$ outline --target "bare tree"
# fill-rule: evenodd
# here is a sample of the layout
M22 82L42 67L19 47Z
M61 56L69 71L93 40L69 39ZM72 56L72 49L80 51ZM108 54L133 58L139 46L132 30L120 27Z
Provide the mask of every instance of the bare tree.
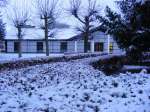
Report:
M81 2L84 0L70 0L70 6L69 11L71 14L72 15L83 25L80 27L77 26L76 29L82 33L84 38L84 52L86 53L88 50L88 43L89 37L91 33L90 31L93 27L94 29L95 24L93 23L96 23L97 19L96 18L99 13L100 15L100 8L98 3L96 1L98 0L85 0L84 3L86 5L82 6L83 3Z
M25 34L24 35L23 29L25 29L27 24L28 21L29 23L30 17L30 13L28 9L29 9L28 7L27 0L18 0L18 1L16 0L15 3L14 3L9 6L7 11L9 19L10 19L13 24L12 25L16 28L17 32L17 35L16 33L18 40L19 47L18 49L18 53L19 57L22 57L22 40Z
M36 0L37 2L38 13L40 18L43 22L45 24L41 25L41 27L44 31L45 38L46 52L46 56L49 56L50 51L49 50L49 37L52 37L54 33L52 31L55 27L56 20L57 16L57 12L56 7L58 3L58 0Z

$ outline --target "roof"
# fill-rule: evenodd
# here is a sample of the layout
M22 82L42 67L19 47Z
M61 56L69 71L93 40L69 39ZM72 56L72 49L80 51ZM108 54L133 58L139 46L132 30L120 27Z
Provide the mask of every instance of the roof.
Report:
M23 35L24 33L23 39L32 40L39 40L44 39L44 30L37 28L30 28L32 27L23 29ZM54 35L54 37L49 37L49 39L54 40L62 40L69 39L69 38L74 36L78 34L72 29L66 28L64 29L54 29L53 33L54 32L55 32ZM13 40L18 39L17 36L16 31L10 32L12 31L8 32L10 31L8 30L17 30L12 28L9 29L9 27L7 31L8 33L6 35L5 40Z
M56 33L55 32L54 37L49 37L49 40L53 40L57 41L62 40L66 41L67 40L69 41L82 40L84 39L83 33L80 33L78 34L70 29L55 29ZM33 27L29 27L31 28L26 28L24 37L22 38L25 40L38 40L36 41L40 40L44 40L44 31L41 29ZM104 34L104 29L101 27L97 27L93 29L89 32L91 33L98 32L98 31ZM8 35L8 33L5 39L6 40L18 40L17 36L15 35L17 34ZM91 38L89 39L92 39L92 35Z
M102 33L106 32L104 31L106 30L102 27L100 26L95 28L94 28L89 32L91 33L98 32L98 31ZM67 40L81 40L82 39L83 41L84 36L83 35L85 34L82 33L80 34L79 34L75 36L74 36ZM92 35L91 38L89 39L92 39Z
M77 34L76 32L72 31L74 29L55 29L56 33L55 32L54 37L49 37L49 40L53 40L57 41L62 40L66 41L67 40L69 41L82 40L84 39L83 33L81 33ZM30 27L28 28L26 28L24 37L22 38L25 40L44 40L44 32L43 30L38 28L28 26ZM100 32L104 34L105 34L104 31L105 31L104 28L100 27L97 27L93 29L89 32L92 33L96 32ZM5 39L6 40L18 40L17 36L15 35L17 34L8 35L8 33ZM91 38L89 39L92 39L92 35Z

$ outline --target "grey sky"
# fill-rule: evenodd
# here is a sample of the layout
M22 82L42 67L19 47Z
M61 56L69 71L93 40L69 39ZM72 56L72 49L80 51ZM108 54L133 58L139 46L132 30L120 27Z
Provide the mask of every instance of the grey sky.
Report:
M60 13L61 17L57 20L61 23L64 23L69 25L73 27L79 24L78 21L77 21L72 17L69 15L64 11L61 10L66 9L67 9L69 5L69 1L68 3L69 0L60 0L60 5L59 3L58 9L59 7L61 11L61 15ZM35 20L30 22L34 25L38 25L36 24L40 23L36 16L36 14L37 13L33 12L34 8L35 8L31 2L36 0L10 0L10 4L12 5L16 4L14 5L18 4L20 8L23 7L19 4L21 4L21 1L26 1L27 5L28 3L28 8L32 15L34 19L32 20ZM104 10L107 5L113 9L113 10L117 10L116 6L114 2L116 0L97 0L97 1L101 7L102 10ZM4 16L5 18L6 23L7 21L7 32L11 33L9 34L15 35L14 33L16 32L14 27L11 25L9 20L8 20L6 15ZM63 35L67 37L69 37L75 33L71 33L73 32L71 31L66 31L66 33L64 29L62 33L62 34L60 32L60 35ZM9 11L6 12L11 13L12 13L10 9ZM81 1L85 4L84 5L86 4L83 2L87 0L83 0ZM69 34L67 36L64 34L63 33ZM101 13L104 14L104 12ZM70 32L70 34L68 33Z
M76 24L75 20L72 18L71 17L68 13L67 15L66 9L68 9L69 4L69 0L59 0L59 3L57 8L61 11L58 11L61 13L58 15L61 15L59 19L59 22L64 22L70 24ZM28 3L28 8L26 9L29 9L31 13L32 16L35 16L33 17L34 19L37 17L34 17L38 14L34 14L35 12L33 11L35 7L32 2L36 1L34 0L9 0L9 4L12 5L12 6L17 4L20 10L23 6L23 3L22 5L21 1L26 2L27 5ZM115 1L117 0L97 0L97 2L100 6L103 11L107 5L113 9L113 10L117 10L116 6L114 2ZM11 10L10 10L6 12L10 13L9 15L13 14L12 13ZM88 1L86 0L82 0L83 5L87 4L83 1ZM102 10L102 14L104 15L104 13Z

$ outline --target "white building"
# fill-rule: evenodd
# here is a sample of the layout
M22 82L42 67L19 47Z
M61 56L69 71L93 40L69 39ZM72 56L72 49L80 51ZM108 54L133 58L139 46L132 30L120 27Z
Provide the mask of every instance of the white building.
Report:
M49 45L50 53L83 53L84 51L84 43L83 36L80 34L76 35L72 33L69 32L69 30L66 30L66 32L63 28L62 31L63 32L56 34L56 37L58 36L58 38L51 38L49 40ZM96 52L113 53L118 53L122 52L112 38L104 33L99 31L93 32L89 39L88 51L91 52ZM44 38L45 37L41 35L43 34L41 30L33 29L28 29L30 33L26 34L26 35L22 42L22 52L25 53L45 53L46 51ZM8 53L17 53L19 49L18 46L19 46L17 37L12 35L11 36L9 35L5 40L5 52ZM65 38L63 38L64 36L70 36L70 39L69 37ZM67 34L68 32L68 35Z
M83 36L72 30L71 29L71 27L73 27L77 25L81 25L72 17L67 15L67 16L63 13L61 16L64 18L62 19L57 20L57 22L63 24L67 24L70 28L65 28L67 29L61 28L63 29L57 29L56 32L55 38L49 38L49 45L50 53L80 53L84 52L84 47ZM22 43L22 52L25 53L44 53L46 49L45 50L44 33L41 29L35 28L28 28L23 31L24 35ZM92 34L89 40L89 47L88 45L89 52L107 52L117 53L122 52L117 46L117 45L110 36L109 36L104 33L100 32L96 32ZM3 10L4 21L7 23L6 26L7 32L5 40L4 39L5 44L4 48L6 53L17 53L19 44L18 46L17 32L15 28L12 24L12 21L8 19L7 20L9 14L9 12L11 16L11 11L8 11L9 8L6 7L6 11L4 7ZM32 19L30 20L34 20L27 23L37 27L39 27L41 24L41 20L38 19L36 14L37 14L36 10L32 7L31 8L31 12L33 12ZM11 4L12 3L13 4L7 7L9 7L13 6L15 0L11 0L13 1L9 3ZM62 0L62 3L64 3L64 6L67 6L64 0ZM35 10L35 14L34 12Z

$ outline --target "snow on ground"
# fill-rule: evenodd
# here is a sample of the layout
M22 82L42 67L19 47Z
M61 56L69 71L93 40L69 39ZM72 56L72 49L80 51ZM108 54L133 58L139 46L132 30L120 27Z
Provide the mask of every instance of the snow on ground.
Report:
M150 67L146 66L142 66L132 65L125 65L123 69L129 70L133 70L134 68L134 70L141 69L149 69Z
M150 112L150 75L142 72L137 74L133 74L127 73L118 75L114 77L106 76L101 72L97 70L93 69L93 68L89 63L98 59L98 58L91 58L78 60L67 62L62 62L40 65L25 68L17 70L5 71L0 73L0 112Z
M16 53L0 53L0 62L7 61L18 60L19 58L18 59L18 54ZM47 54L43 53L38 53L40 54L36 53L35 54L33 53L24 53L22 58L20 59L25 59L39 57L43 57ZM63 56L63 54L50 54L50 57L56 57Z

